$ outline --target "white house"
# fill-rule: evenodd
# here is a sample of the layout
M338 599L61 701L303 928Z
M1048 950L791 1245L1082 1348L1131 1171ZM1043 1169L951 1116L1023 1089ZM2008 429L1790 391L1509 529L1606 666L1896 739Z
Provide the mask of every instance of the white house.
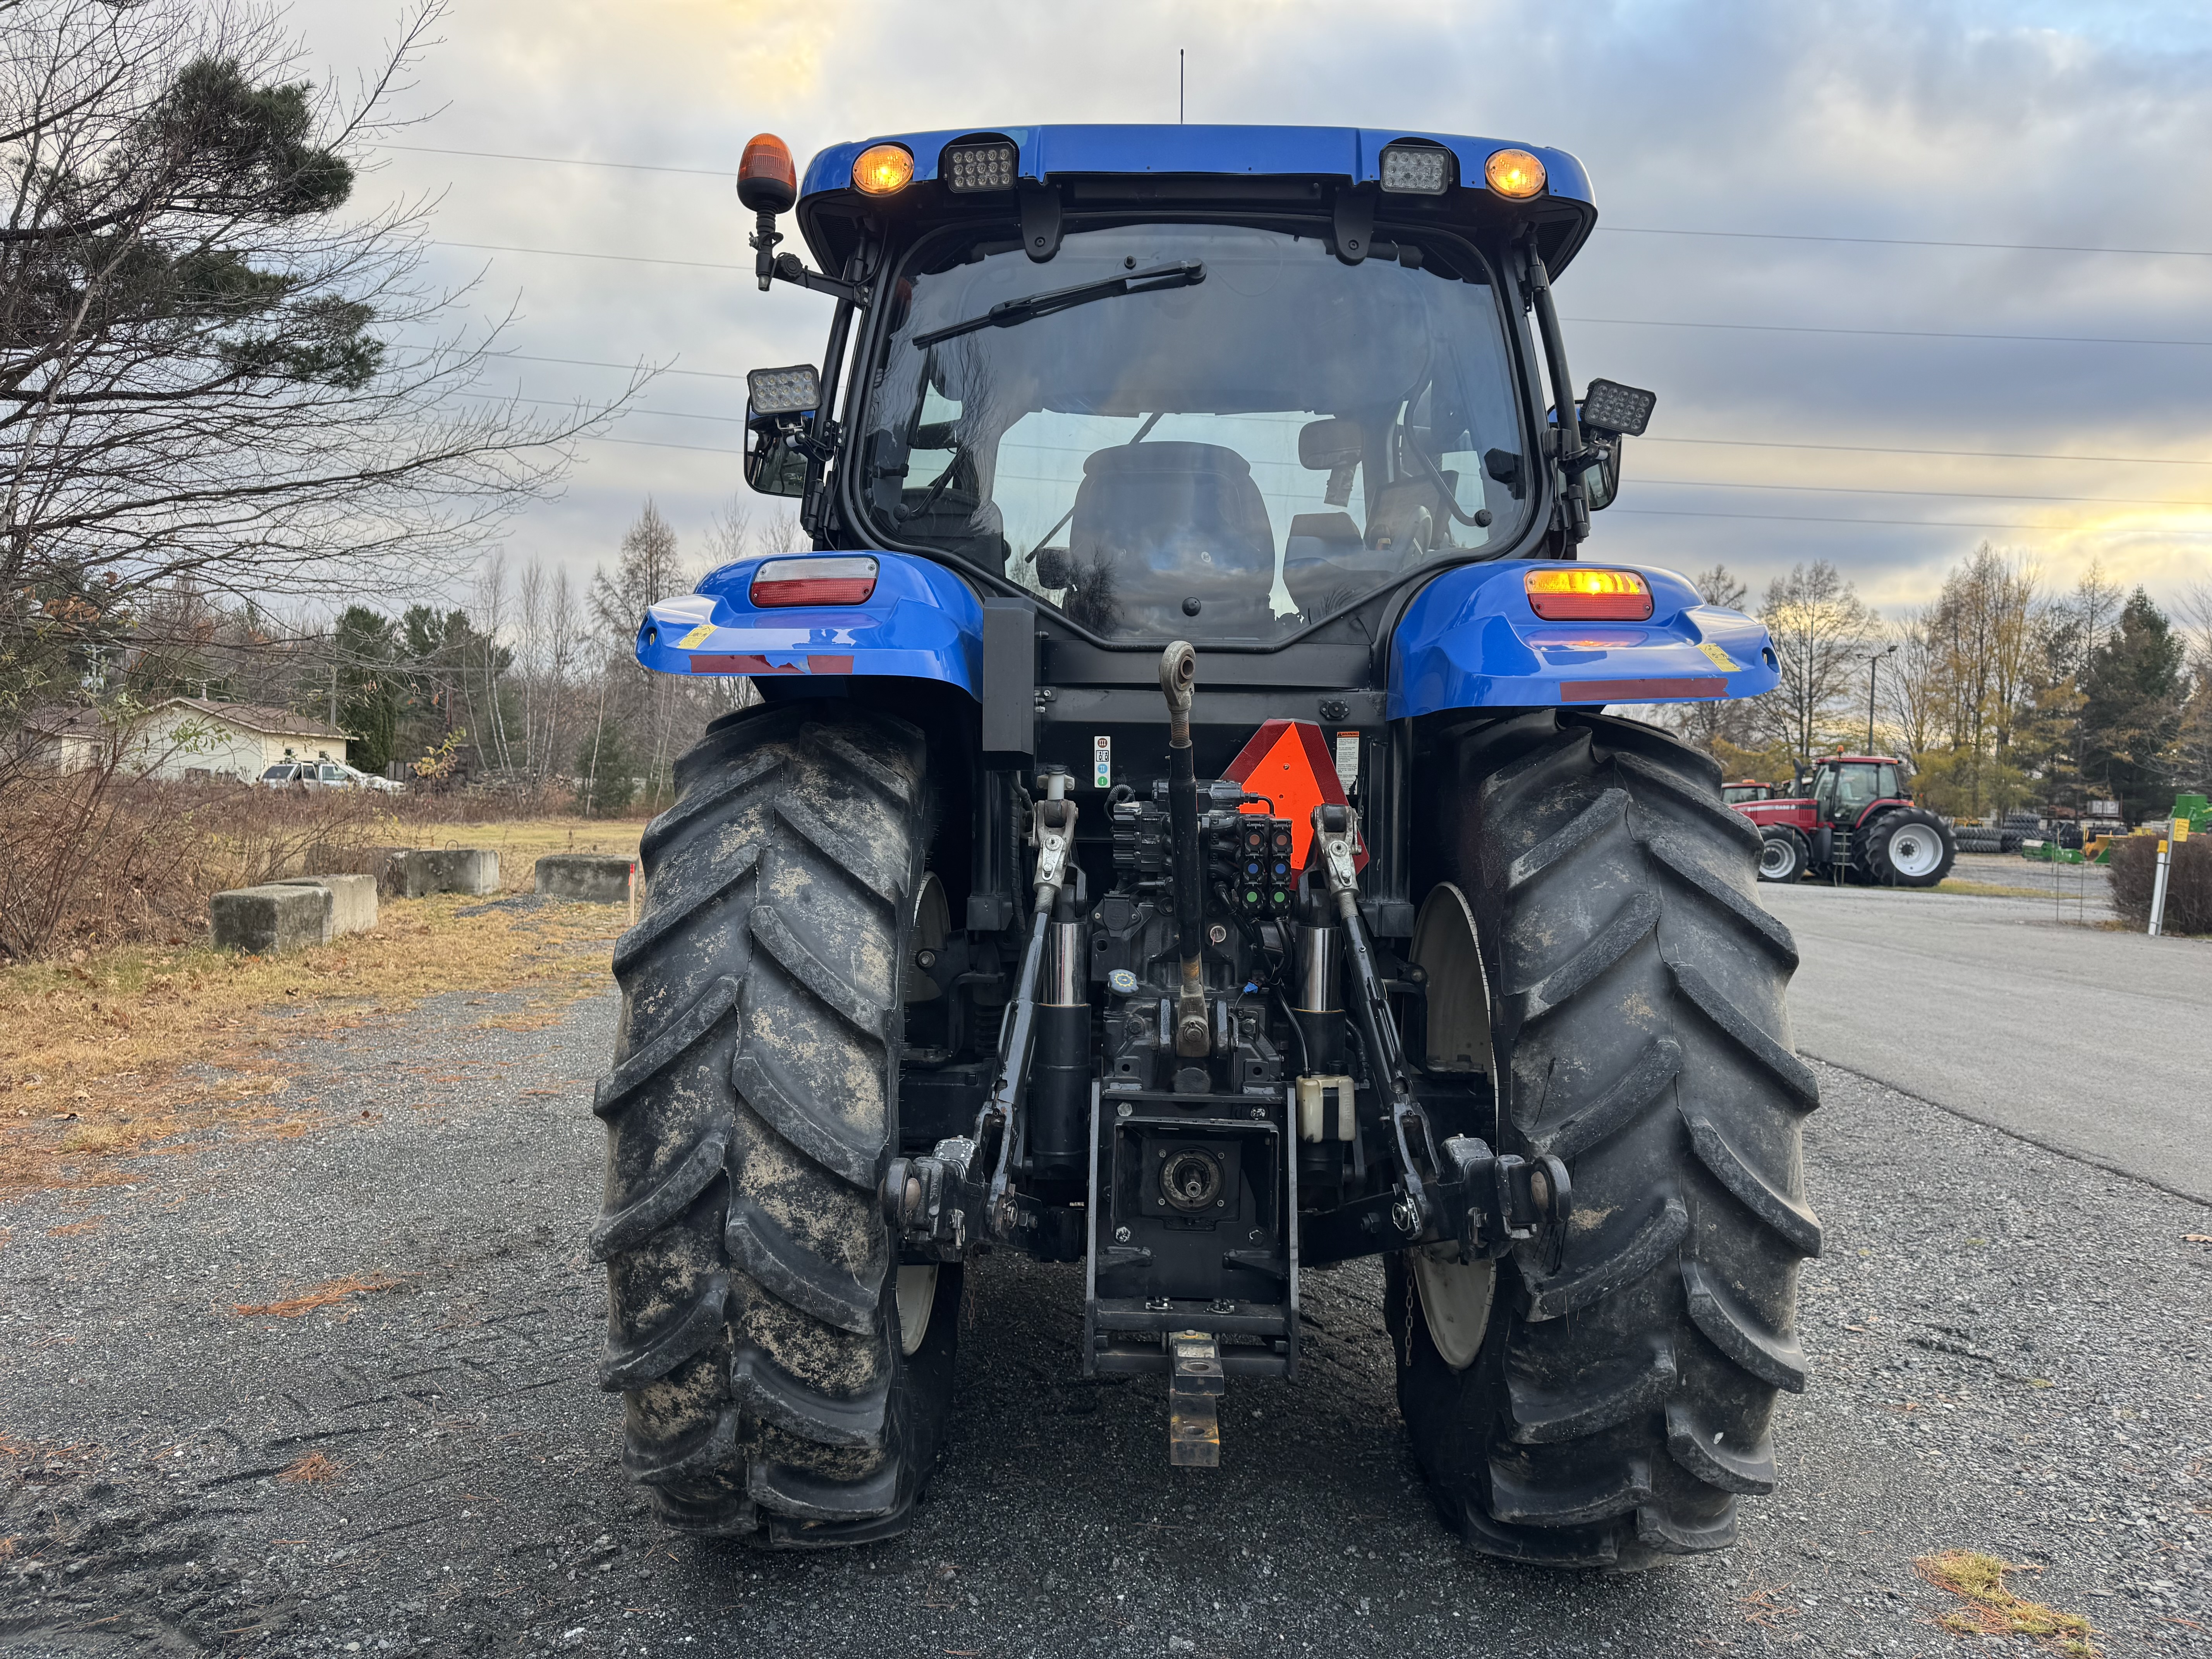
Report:
M228 775L249 781L286 758L346 760L348 737L319 720L276 708L175 696L141 714L123 738L125 769L139 775L173 779L198 775ZM58 764L70 768L91 765L105 744L114 740L113 732L94 710L80 709L47 728L47 752Z

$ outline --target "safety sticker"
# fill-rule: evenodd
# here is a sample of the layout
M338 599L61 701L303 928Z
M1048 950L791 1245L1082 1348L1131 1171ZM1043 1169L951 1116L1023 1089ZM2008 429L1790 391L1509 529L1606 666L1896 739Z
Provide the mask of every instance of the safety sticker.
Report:
M1730 658L1721 647L1710 642L1700 642L1698 648L1714 665L1725 672L1740 672L1741 665Z
M1109 735L1098 735L1094 738L1094 787L1103 790L1111 787L1111 740Z
M1348 794L1357 787L1359 770L1359 734L1356 732L1340 732L1336 734L1334 743L1334 764L1342 786Z
M711 637L714 630L714 625L710 622L703 622L692 628L678 641L677 649L690 649L703 643Z

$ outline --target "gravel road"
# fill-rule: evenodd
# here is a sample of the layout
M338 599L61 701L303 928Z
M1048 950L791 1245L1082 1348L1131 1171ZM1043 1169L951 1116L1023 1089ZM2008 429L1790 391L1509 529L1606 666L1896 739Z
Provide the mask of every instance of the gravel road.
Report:
M1803 958L1790 998L1799 1050L2103 1166L2212 1203L2212 1136L2204 1086L2212 1075L2212 943L2111 930L2105 871L1990 858L1960 861L1962 879L2057 889L2059 899L2004 898L1821 885L1762 886L1761 898L1793 931Z
M2212 1212L1829 1068L1808 1138L1809 1184L1830 1241L1805 1278L1811 1391L1784 1401L1781 1492L1750 1504L1737 1549L1636 1577L1565 1577L1501 1566L1466 1553L1439 1528L1403 1443L1371 1266L1313 1276L1310 1373L1296 1384L1232 1384L1218 1471L1170 1469L1158 1382L1085 1383L1075 1375L1078 1272L991 1259L975 1273L961 1358L961 1424L914 1532L892 1544L822 1556L779 1556L670 1537L645 1516L616 1468L617 1405L590 1383L604 1294L580 1244L597 1204L602 1137L586 1102L610 1042L616 1005L601 996L535 1032L485 1028L520 999L449 999L302 1054L297 1097L331 1121L297 1139L223 1140L129 1165L133 1184L0 1202L0 1647L13 1654L1027 1655L1939 1653L1954 1642L1929 1621L1951 1603L1913 1572L1916 1554L1968 1546L2045 1568L2015 1587L2094 1620L2107 1654L2212 1652L2212 1407L2206 1403L2212 1288ZM346 1275L392 1282L295 1318L237 1312ZM318 1482L275 1478L312 1451L336 1468Z

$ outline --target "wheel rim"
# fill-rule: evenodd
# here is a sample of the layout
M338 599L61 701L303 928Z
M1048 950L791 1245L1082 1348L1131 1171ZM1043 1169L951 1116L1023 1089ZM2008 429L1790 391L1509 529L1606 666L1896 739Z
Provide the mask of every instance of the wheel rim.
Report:
M1492 1069L1490 1007L1486 983L1470 907L1460 888L1445 882L1431 890L1417 920L1409 956L1422 973L1426 992L1427 1068L1433 1073L1488 1073ZM1495 1263L1486 1259L1462 1264L1455 1250L1422 1249L1408 1256L1423 1320L1436 1350L1449 1370L1463 1370L1473 1363L1483 1340L1496 1283Z
M1794 848L1781 836L1767 836L1762 842L1759 866L1759 875L1769 879L1778 879L1788 872L1795 862Z
M1924 825L1909 824L1899 827L1890 837L1888 850L1889 863L1900 876L1916 878L1931 874L1941 866L1942 845L1940 839Z
M1446 882L1432 889L1417 919L1410 956L1424 972L1427 995L1427 1068L1432 1071L1488 1073L1491 1068L1491 1029L1486 986L1470 908L1459 888Z
M939 1263L903 1264L896 1271L896 1301L899 1319L902 1354L910 1358L920 1350L928 1329L937 1288Z

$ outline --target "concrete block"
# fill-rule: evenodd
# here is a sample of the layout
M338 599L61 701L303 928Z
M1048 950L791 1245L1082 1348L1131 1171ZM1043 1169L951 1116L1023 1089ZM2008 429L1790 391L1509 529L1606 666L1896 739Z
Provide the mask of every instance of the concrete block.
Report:
M289 878L273 884L326 887L332 896L331 932L332 936L369 932L378 924L378 878L371 874L342 873Z
M334 898L331 890L319 885L270 884L218 893L210 899L210 913L216 947L269 955L328 942Z
M398 896L414 898L449 891L474 896L495 895L501 890L498 850L492 848L444 848L441 849L410 849L393 854L386 869L386 882Z
M556 854L538 858L534 867L535 892L540 896L571 901L617 904L628 902L630 860L624 856L591 854Z

